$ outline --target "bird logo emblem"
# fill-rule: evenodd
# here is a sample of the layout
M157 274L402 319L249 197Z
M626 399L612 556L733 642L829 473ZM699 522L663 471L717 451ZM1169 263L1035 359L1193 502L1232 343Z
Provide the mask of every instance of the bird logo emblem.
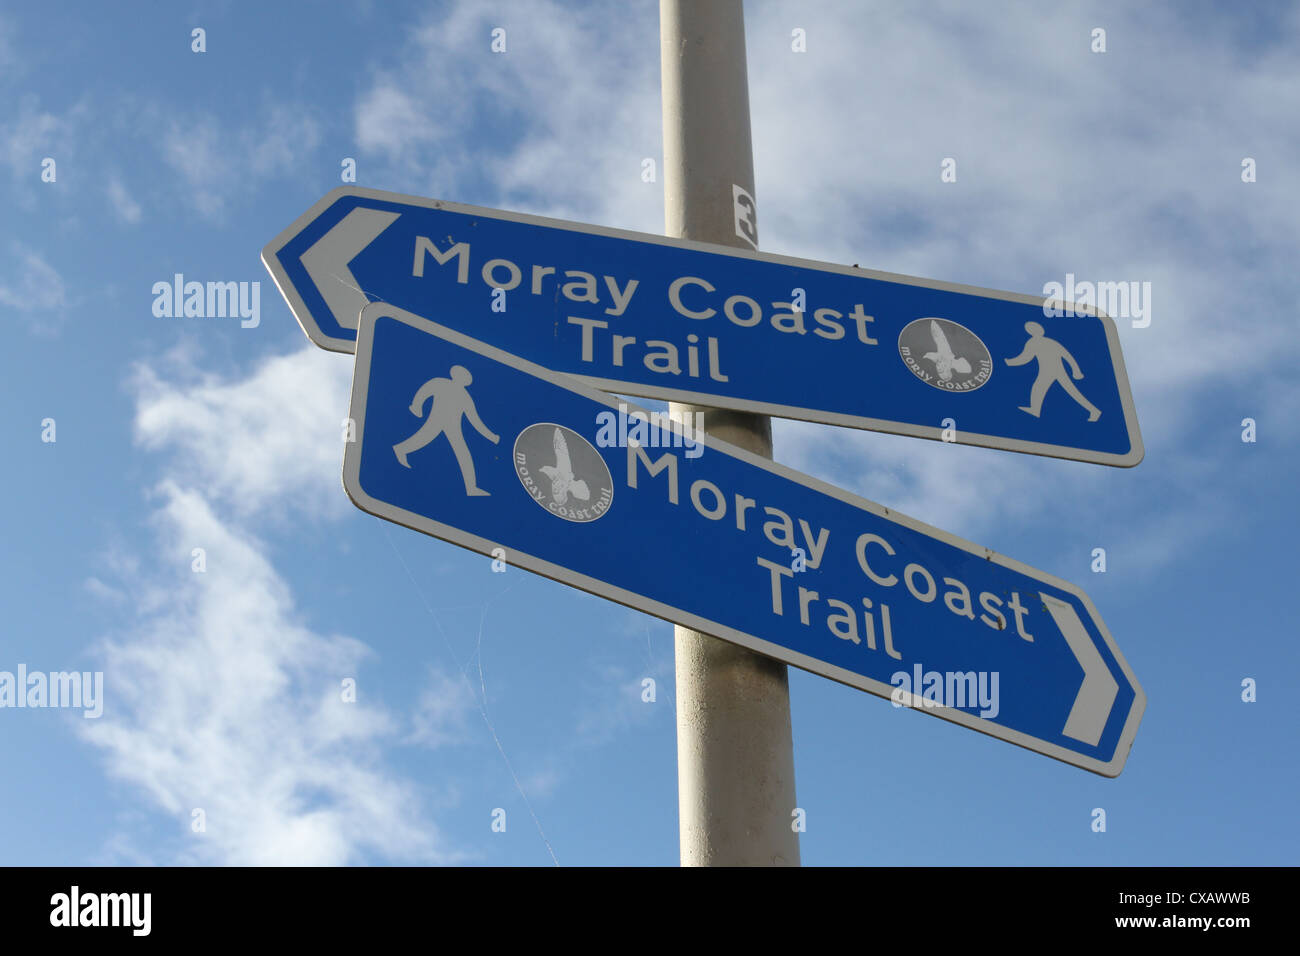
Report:
M954 370L961 374L970 374L971 366L967 358L955 356L941 327L936 320L931 319L930 328L935 345L936 351L926 353L923 358L934 363L941 380L946 382L952 380Z
M609 512L614 496L614 482L608 466L600 451L579 432L552 422L537 422L521 431L515 441L513 456L516 474L529 497L540 507L555 517L571 522L583 523L595 521Z
M566 441L560 429L554 429L553 446L556 458L556 465L544 465L539 469L551 482L551 493L554 503L561 506L566 503L570 493L578 500L586 502L590 499L590 492L587 483L583 480L575 478Z
M912 374L928 385L949 394L968 393L978 389L988 382L993 372L993 360L985 343L967 327L952 320L927 316L914 319L900 331L898 341L899 356Z

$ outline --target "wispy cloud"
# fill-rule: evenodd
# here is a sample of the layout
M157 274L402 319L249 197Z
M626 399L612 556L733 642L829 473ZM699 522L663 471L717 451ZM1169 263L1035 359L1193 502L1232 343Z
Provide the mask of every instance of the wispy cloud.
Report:
M64 282L59 272L34 250L16 241L10 241L11 268L0 274L0 305L24 314L36 321L27 323L29 329L38 333L49 333L57 330L62 321L67 304Z
M603 18L588 17L550 0L493 6L461 2L442 8L413 30L391 63L376 71L354 107L355 136L362 152L371 155L384 179L445 198L449 185L456 184L479 200L547 215L603 221L635 228L658 229L662 223L662 186L641 180L643 158L660 159L657 18L653 8L633 6L620 11L614 28ZM490 136L497 150L468 152L462 146L468 132ZM505 29L506 52L492 53L492 30Z
M421 815L414 790L385 771L375 752L393 729L391 717L361 700L347 704L341 697L342 680L359 675L369 651L361 642L343 636L318 634L299 624L290 591L251 536L223 522L199 492L166 480L158 487L160 550L179 570L134 584L134 590L166 590L146 601L154 608L132 634L103 644L107 704L102 718L79 729L88 740L105 749L111 773L141 788L158 808L175 819L190 836L175 846L178 859L249 865L337 865L364 861L367 852L393 859L440 862L447 858L437 831ZM186 559L195 544L207 552L207 571L193 574ZM205 831L191 832L194 809L203 811Z
M8 122L0 122L0 157L9 168L15 179L27 179L34 184L40 183L42 158L51 157L58 161L70 158L71 126L66 116L62 117L42 108L37 97L28 93L18 100L16 109Z
M356 139L363 150L380 153L392 160L400 160L415 149L433 139L436 133L433 121L406 89L385 75L381 75L363 95L356 108Z
M649 674L622 664L610 664L601 668L595 681L589 680L589 695L577 722L575 743L588 747L601 747L631 727L643 724L655 715L660 690L656 687L656 703L650 703L642 700L643 689L642 682ZM666 673L672 674L670 665Z
M84 582L84 586L87 592L104 601L115 604L121 604L127 601L127 594L120 589L109 586L96 576L90 576Z
M479 704L468 682L463 676L453 677L431 666L411 720L412 729L407 742L433 748L462 743L469 739L469 718L479 714Z
M208 219L220 220L231 202L239 195L246 195L263 182L290 173L321 141L320 125L309 110L278 102L264 109L262 115L249 124L234 129L213 113L203 113L181 120L171 120L163 137L162 152L164 163L180 176L182 195L199 213Z
M136 224L140 222L142 217L142 208L127 191L120 179L114 177L109 180L107 188L108 197L115 213L121 221L130 224Z
M343 514L348 504L337 492L351 374L349 362L308 345L295 352L265 360L242 379L227 381L195 370L188 360L176 354L161 368L143 364L136 369L134 385L140 398L135 425L137 436L144 447L179 452L177 470L190 482L202 477L206 493L238 515L265 515L287 508L310 514Z
M459 859L424 813L419 791L384 764L385 749L400 745L404 721L361 695L344 700L344 680L359 678L372 653L365 644L346 635L319 633L303 624L289 586L269 559L266 545L244 523L250 516L314 498L315 485L335 491L341 432L328 409L346 397L346 374L334 375L318 353L304 351L265 362L244 379L193 378L181 359L136 369L137 439L169 456L154 492L157 559L144 562L124 554L107 563L121 574L86 584L94 593L134 606L134 623L100 643L107 699L104 716L77 731L103 750L111 773L146 794L152 807L173 819L176 835L165 851L175 862L336 865L383 861L443 863ZM430 746L447 739L456 713L422 704L415 723ZM203 832L193 831L194 810L202 810ZM325 430L293 422L328 422Z
M1284 158L1300 154L1300 128L1285 119L1300 107L1300 90L1285 81L1300 69L1300 9L1274 7L1264 37L1235 37L1232 10L1187 17L1177 7L1109 9L1102 23L1079 7L1012 4L997 16L960 2L864 6L840 0L824 4L759 3L746 8L760 231L765 250L1034 294L1071 271L1081 279L1150 281L1154 308L1149 329L1118 323L1148 455L1140 474L1170 489L1170 506L1183 522L1200 486L1221 479L1196 465L1200 438L1228 389L1254 395L1249 408L1291 429L1275 371L1300 364L1289 266L1300 254L1300 189ZM777 458L924 520L982 542L1038 527L1064 500L1079 514L1124 513L1136 540L1159 540L1171 531L1170 519L1107 493L1124 481L1108 469L798 423L776 423ZM1191 525L1208 530L1235 519L1210 500ZM1242 183L1240 162L1249 155L1273 171L1266 182ZM1110 52L1090 53L1091 29L1106 26ZM808 53L792 52L789 37L794 27L806 29ZM1144 548L1144 560L1170 561L1177 549ZM940 182L940 162L956 159L957 182Z
M1070 272L1087 279L1151 281L1156 305L1151 328L1122 330L1129 366L1153 424L1186 427L1183 402L1170 400L1202 384L1252 374L1260 352L1300 359L1300 342L1277 308L1291 296L1279 279L1300 250L1300 191L1282 166L1300 150L1300 130L1285 118L1300 108L1300 89L1280 85L1300 67L1296 43L1252 46L1249 59L1209 22L1169 6L1107 11L1108 53L1089 52L1095 17L1075 7L1013 3L996 16L965 3L883 3L869 19L862 5L840 1L807 8L774 3L755 5L748 27L761 231L766 248L894 271L1034 293ZM1256 184L1242 183L1240 162L1254 156L1273 172ZM1300 10L1292 7L1269 27L1284 36L1300 37ZM808 30L808 53L792 53L788 38L793 25ZM940 162L948 156L957 162L957 182L940 182ZM1242 320L1224 322L1225 314L1250 315L1250 335L1240 335ZM1086 141L1071 132L1092 130Z

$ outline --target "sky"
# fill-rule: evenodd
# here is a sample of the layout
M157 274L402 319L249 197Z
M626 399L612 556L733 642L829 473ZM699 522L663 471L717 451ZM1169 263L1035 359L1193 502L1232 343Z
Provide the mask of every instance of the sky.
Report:
M0 708L0 863L38 865L677 865L678 855L673 625L378 519L351 505L339 482L352 359L309 344L258 258L263 247L354 169L360 186L651 233L663 232L662 181L645 182L643 160L663 161L656 3L275 2L6 5L0 12L0 303L9 345L0 359L7 461L0 533L0 670L102 672L101 716L73 708ZM776 461L1077 584L1090 595L1149 700L1124 772L1110 780L794 668L789 681L804 865L1294 865L1298 860L1296 548L1300 362L1294 264L1300 259L1300 8L1290 4L859 2L745 4L760 248L769 252L1035 295L1065 279L1150 283L1149 322L1117 321L1147 457L1131 470L784 420L773 422ZM196 281L258 283L258 320L158 317L153 286L179 273Z

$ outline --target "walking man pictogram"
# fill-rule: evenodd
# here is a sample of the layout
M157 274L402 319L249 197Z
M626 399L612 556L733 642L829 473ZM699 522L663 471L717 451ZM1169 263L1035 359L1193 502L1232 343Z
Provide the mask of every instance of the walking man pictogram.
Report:
M444 434L451 445L461 472L467 496L487 496L491 493L477 486L474 465L462 432L462 418L466 418L480 434L495 444L499 442L499 437L484 425L467 390L472 381L471 373L464 366L455 365L450 370L451 378L433 378L423 384L412 399L410 410L413 415L422 416L425 402L433 398L428 418L411 437L392 447L400 464L410 469L407 455L434 441L440 434Z
M1064 364L1069 362L1074 380L1083 379L1083 374L1077 362L1068 350L1058 342L1045 336L1043 327L1038 322L1030 321L1025 324L1025 329L1031 334L1020 355L1005 360L1009 366L1023 365L1034 359L1038 360L1038 374L1031 390L1030 406L1019 406L1020 409L1036 417L1040 415L1043 399L1053 383L1059 383L1072 398L1089 412L1088 422L1096 421L1102 412L1086 399L1066 374Z

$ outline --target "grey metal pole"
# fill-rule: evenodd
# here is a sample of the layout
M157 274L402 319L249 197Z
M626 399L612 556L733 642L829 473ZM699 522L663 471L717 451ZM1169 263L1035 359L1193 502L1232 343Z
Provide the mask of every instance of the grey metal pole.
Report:
M677 625L675 640L681 865L800 865L799 842L794 826L795 789L787 665L699 632ZM754 187L742 0L660 0L663 130L666 235L748 248L737 232L733 184L753 197ZM673 403L669 408L674 417L701 411L708 433L768 458L772 455L770 419L761 416Z

